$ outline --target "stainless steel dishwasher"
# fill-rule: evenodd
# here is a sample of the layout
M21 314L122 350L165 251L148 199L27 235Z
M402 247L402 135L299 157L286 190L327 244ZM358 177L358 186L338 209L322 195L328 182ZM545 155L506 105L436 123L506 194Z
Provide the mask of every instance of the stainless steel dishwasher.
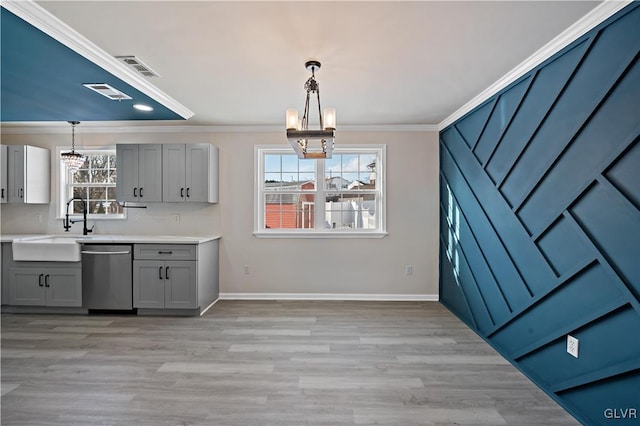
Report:
M121 311L133 309L132 298L132 245L84 244L82 248L82 288L83 308L91 310L117 310Z

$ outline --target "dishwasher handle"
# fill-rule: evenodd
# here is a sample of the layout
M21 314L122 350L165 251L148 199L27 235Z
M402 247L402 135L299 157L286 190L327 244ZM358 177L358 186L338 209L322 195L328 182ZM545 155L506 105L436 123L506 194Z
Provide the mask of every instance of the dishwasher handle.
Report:
M81 251L82 254L97 255L115 255L130 254L130 251L83 251L85 250Z

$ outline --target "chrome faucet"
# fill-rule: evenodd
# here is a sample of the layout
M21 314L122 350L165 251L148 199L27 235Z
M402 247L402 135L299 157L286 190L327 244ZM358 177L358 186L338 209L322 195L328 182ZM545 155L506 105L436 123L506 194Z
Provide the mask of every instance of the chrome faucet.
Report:
M63 227L67 233L71 227L71 224L82 221L83 223L83 235L88 235L88 233L92 232L95 225L88 229L87 226L87 205L84 199L77 197L73 197L67 202L66 207L66 212L65 219L63 222ZM81 201L83 205L83 219L69 220L69 205L75 200Z

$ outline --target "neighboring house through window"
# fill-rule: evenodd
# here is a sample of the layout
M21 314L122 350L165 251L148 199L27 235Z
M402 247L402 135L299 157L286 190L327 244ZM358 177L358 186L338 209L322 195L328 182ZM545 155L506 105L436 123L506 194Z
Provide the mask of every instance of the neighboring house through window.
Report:
M344 147L334 149L332 159L300 159L290 148L256 147L256 189L255 234L259 236L382 236L386 234L384 191L384 176L385 145Z

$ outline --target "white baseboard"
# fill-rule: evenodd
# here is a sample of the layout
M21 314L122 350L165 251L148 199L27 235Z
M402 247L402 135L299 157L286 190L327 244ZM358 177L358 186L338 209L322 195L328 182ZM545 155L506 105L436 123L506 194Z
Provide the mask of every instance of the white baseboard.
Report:
M438 294L344 294L322 293L219 293L219 300L320 300L349 301L432 301L436 302L440 300Z

